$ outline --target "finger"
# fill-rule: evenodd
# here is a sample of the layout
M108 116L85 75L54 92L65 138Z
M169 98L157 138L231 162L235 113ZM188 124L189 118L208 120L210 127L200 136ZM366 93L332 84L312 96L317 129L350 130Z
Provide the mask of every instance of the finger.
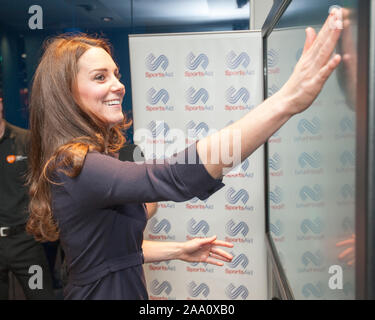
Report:
M348 248L345 250L340 254L339 254L338 258L341 259L346 258L344 257L352 253L353 252L353 248Z
M312 45L314 42L317 36L315 31L313 28L309 27L305 30L306 34L306 38L304 46L302 55L309 50Z
M339 23L340 22L336 22L339 21L338 17L333 11L328 17L325 22L323 26L318 34L314 43L312 46L312 50L311 51L313 56L318 55L318 54L320 50L325 43L327 39L328 38L334 34L338 33L340 34L341 29L337 28Z
M229 253L221 249L217 248L213 248L215 247L211 248L211 253L214 254L219 255L227 259L232 260L233 258L233 256Z
M341 60L341 56L337 54L327 63L327 64L320 69L316 77L318 78L316 80L322 87L325 82L326 82L328 78L336 68L340 62Z
M224 264L224 263L211 258L212 257L208 257L206 260L206 263L213 264L211 265L223 266Z
M318 66L322 66L326 64L331 57L334 50L337 44L339 38L341 34L341 29L336 29L331 31L331 32L327 37L325 41L317 54L317 64Z
M354 244L354 239L347 239L342 241L341 241L337 243L336 244L337 247L341 246L350 245Z
M198 241L201 247L206 245L209 244L210 244L215 241L216 237L217 239L216 235L208 238L195 238L194 240Z
M217 240L213 242L213 245L218 246L226 247L231 248L234 246L233 243L231 243L219 240Z

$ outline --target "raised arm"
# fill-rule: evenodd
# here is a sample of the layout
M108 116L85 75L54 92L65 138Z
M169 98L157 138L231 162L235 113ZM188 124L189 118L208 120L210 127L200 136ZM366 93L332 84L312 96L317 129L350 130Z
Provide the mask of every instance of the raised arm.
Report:
M306 28L306 39L303 53L291 76L284 86L276 93L242 118L236 122L214 134L201 140L197 144L197 151L209 174L216 179L223 176L223 170L236 165L244 160L260 146L277 130L294 115L303 111L311 105L319 93L328 78L341 61L341 57L337 54L331 57L340 35L342 27L341 14L334 8L317 36L313 28ZM236 159L231 163L222 158L222 154L220 150L224 146L230 155L239 154L240 159ZM216 162L217 155L221 155Z

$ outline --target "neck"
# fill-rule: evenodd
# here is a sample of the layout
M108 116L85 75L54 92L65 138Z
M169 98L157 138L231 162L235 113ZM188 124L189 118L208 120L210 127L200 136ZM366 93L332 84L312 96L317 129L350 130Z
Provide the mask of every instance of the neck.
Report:
M0 120L0 138L2 138L5 132L5 122L3 118L1 119Z

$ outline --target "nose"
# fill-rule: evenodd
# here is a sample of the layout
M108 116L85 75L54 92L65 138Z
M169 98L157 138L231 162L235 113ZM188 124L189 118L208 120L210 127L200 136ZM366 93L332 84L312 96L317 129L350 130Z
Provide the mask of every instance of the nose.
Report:
M114 76L113 79L114 79L111 85L111 90L114 92L123 92L124 95L125 93L125 88L124 84L122 84L118 78Z

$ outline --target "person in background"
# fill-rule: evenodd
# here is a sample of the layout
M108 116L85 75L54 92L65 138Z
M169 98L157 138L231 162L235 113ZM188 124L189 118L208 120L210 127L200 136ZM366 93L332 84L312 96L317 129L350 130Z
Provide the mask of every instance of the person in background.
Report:
M9 270L13 273L21 285L24 293L27 299L55 299L50 272L42 245L34 240L34 238L26 233L25 227L28 216L27 209L29 199L26 184L27 160L30 137L28 131L5 122L3 102L0 97L0 300L5 300L9 299ZM43 276L43 289L31 289L29 285L29 281L33 273L29 273L29 268L34 265L38 265L42 268Z

